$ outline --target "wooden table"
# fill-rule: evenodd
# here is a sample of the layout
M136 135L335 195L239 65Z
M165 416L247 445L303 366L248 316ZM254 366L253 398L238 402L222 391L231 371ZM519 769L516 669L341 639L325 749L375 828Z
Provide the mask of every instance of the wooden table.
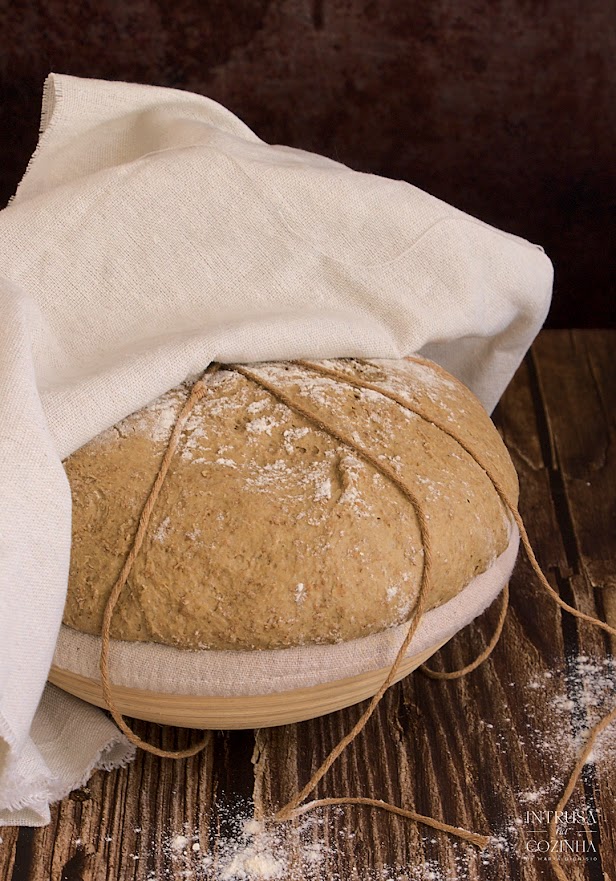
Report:
M466 879L470 881L553 878L549 864L535 852L547 824L541 813L554 807L573 761L572 740L589 711L580 680L588 673L591 693L611 708L616 700L609 667L610 637L562 612L542 590L521 553L511 584L511 606L500 643L487 663L460 681L435 682L416 672L389 690L365 731L338 760L318 788L317 796L372 795L473 830L501 834L504 845L487 856L447 835L371 808L353 806L322 813L324 822L310 833L321 846L318 858L299 845L282 879ZM363 704L319 719L281 728L241 732L212 732L207 750L187 761L161 760L141 751L128 768L109 773L97 771L86 786L52 808L52 823L45 828L0 828L0 878L15 881L131 881L220 878L223 871L217 845L229 832L230 816L240 801L249 802L255 787L266 806L285 802L359 716ZM520 473L522 514L540 562L552 585L568 603L616 624L616 386L614 364L616 333L607 331L550 331L541 333L493 415ZM575 852L565 866L570 879L616 879L616 732L611 730L595 764L589 765L568 806L583 813L562 836L567 842L586 842L587 853ZM461 666L480 651L494 630L496 606L454 638L431 665ZM198 733L137 722L136 732L169 749L187 745ZM199 830L201 850L180 857L169 854L168 837L184 830ZM202 860L210 849L214 862L207 868Z

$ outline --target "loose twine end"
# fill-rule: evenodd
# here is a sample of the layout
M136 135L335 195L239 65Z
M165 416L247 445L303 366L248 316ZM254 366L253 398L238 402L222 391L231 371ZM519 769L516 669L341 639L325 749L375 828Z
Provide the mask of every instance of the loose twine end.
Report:
M395 485L411 504L416 515L424 552L420 587L412 610L406 635L382 684L357 722L332 750L301 791L269 819L278 822L286 822L316 808L334 805L363 805L378 808L455 836L482 849L492 841L492 837L460 828L377 799L361 797L322 798L302 804L339 756L364 728L382 697L394 679L424 612L429 588L432 560L431 542L427 522L418 500L394 470L356 440L291 398L285 392L243 365L213 363L195 383L178 415L156 477L140 516L133 543L106 603L103 618L100 665L102 691L105 703L118 727L133 744L157 756L178 759L195 755L208 744L209 736L187 749L174 751L161 749L143 740L130 729L114 703L109 674L109 656L111 620L121 592L127 581L146 534L150 518L179 442L181 432L194 406L207 392L206 377L222 369L235 371L259 386L321 430L348 447ZM616 629L599 619L578 610L566 603L549 583L538 563L516 504L489 467L482 463L460 435L448 425L439 423L397 394L368 381L307 361L294 362L307 369L355 387L375 391L431 424L455 441L486 474L517 526L530 563L542 586L562 609L616 637ZM490 656L502 633L508 607L509 591L506 585L495 632L484 650L467 666L455 671L436 671L422 664L421 671L431 678L441 680L456 679L473 671ZM555 811L555 815L562 811L571 796L597 737L616 717L615 707L590 732ZM568 881L556 855L551 852L550 856L557 881ZM441 367L416 356L407 358L445 373ZM549 827L550 842L556 843L556 822L554 818Z
M390 813L419 822L436 830L446 832L483 850L494 840L492 836L479 834L459 827L447 824L435 819L381 800L364 797L336 797L313 800L291 810L285 807L274 815L272 819L277 822L284 822L294 819L316 808L341 805L360 805L378 808Z

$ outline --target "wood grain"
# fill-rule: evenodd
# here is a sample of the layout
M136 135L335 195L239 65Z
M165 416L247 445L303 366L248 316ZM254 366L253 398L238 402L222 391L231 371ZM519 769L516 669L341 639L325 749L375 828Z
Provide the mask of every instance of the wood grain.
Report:
M608 636L560 611L540 587L522 554L511 582L511 606L500 643L488 661L461 681L435 682L416 672L390 688L365 730L341 756L318 786L315 796L371 795L476 831L502 834L508 845L483 860L475 849L446 835L374 809L353 806L320 814L328 821L310 833L326 847L317 875L325 881L392 877L421 881L433 870L436 877L481 881L536 881L553 878L549 865L524 851L531 834L523 814L529 807L552 808L573 757L559 749L566 730L577 731L585 719L573 693L570 716L554 718L553 701L562 692L564 672L577 652L602 660L613 650ZM244 732L213 732L206 751L182 763L141 753L125 770L94 773L88 785L51 808L52 822L45 828L0 829L0 878L15 881L152 881L196 878L193 860L171 860L163 840L170 830L181 833L184 823L201 831L201 851L213 853L214 863L206 879L215 878L219 846L235 806L254 797L267 811L283 804L302 786L339 738L350 729L365 704L296 724ZM549 331L540 335L493 416L509 448L520 477L520 509L534 547L549 580L567 601L587 612L616 620L615 500L616 496L616 389L613 366L616 333L606 331ZM570 881L616 880L616 764L608 761L589 766L568 807L598 807L599 826L586 832L599 851L596 862L580 860L565 864ZM451 669L469 662L488 642L499 611L494 607L459 634L432 659L431 665ZM136 732L168 748L184 747L198 733L134 721ZM284 881L315 877L304 848L297 848ZM395 867L397 873L378 874L383 867ZM539 792L538 803L526 800Z
M616 626L616 435L616 379L614 369L613 350L616 335L600 331L572 331L541 336L533 348L532 356L535 363L553 455L552 468L563 533L568 541L572 572L569 578L563 579L562 594L580 610L603 619ZM613 870L616 859L616 774L601 765L595 769L591 767L578 789L584 788L587 803L599 807L600 844L606 873ZM614 653L616 641L607 634L569 619L570 641L579 651L595 658L603 658Z

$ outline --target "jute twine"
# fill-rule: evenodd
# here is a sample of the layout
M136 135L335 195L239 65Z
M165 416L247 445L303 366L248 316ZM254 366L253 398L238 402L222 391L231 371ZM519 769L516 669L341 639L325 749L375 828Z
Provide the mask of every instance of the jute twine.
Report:
M305 406L295 401L281 389L243 365L213 363L193 385L186 401L178 415L156 477L141 513L131 548L106 603L103 618L100 665L102 691L105 703L115 722L133 744L157 756L180 759L197 754L209 743L209 736L185 750L164 750L144 741L130 729L113 701L109 672L110 629L113 612L145 538L152 512L167 474L183 428L195 405L207 392L206 378L222 369L237 372L261 387L282 403L349 448L388 479L410 502L417 518L423 550L423 557L420 584L405 637L385 679L354 726L336 745L300 792L270 818L276 821L287 821L317 807L345 804L360 804L379 808L448 833L484 849L492 838L460 828L377 799L358 797L323 798L302 804L339 756L363 729L394 678L424 613L429 589L432 563L432 546L426 519L418 499L392 468L361 444ZM616 638L616 630L606 623L567 604L549 584L538 563L516 504L491 470L450 426L426 415L420 408L395 393L356 375L352 376L310 361L301 360L293 362L314 372L354 387L372 390L389 399L431 424L454 440L486 474L519 529L521 540L533 569L542 585L556 603L571 614L600 628ZM597 737L616 717L616 707L591 729L549 825L550 842L556 843L556 819L570 798ZM502 632L507 611L509 594L507 586L503 591L501 608L495 632L484 650L467 666L455 671L437 671L422 665L420 670L433 679L454 679L465 675L478 667L491 654ZM427 366L450 379L450 375L432 362L413 355L407 359ZM549 852L558 881L568 881L555 853Z

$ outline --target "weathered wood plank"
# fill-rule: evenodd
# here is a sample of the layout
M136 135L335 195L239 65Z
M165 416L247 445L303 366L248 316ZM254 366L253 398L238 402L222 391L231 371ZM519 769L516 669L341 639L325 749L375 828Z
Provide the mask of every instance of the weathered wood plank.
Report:
M160 759L140 750L130 766L113 772L97 771L85 787L52 807L52 823L48 826L33 830L31 847L15 860L16 881L46 881L65 878L69 881L98 881L120 878L124 881L144 881L149 877L172 879L182 877L180 864L171 861L163 846L162 834L182 832L185 823L205 831L204 847L207 851L207 832L210 822L213 798L213 770L216 751L221 752L220 737L213 733L208 747L197 756L184 760ZM194 741L195 732L133 721L133 727L141 736L166 749L180 749Z
M550 472L554 455L551 435L547 428L547 421L535 374L532 358L527 355L500 401L493 415L493 419L505 441L519 476L520 486L520 510L529 533L534 540L538 561L544 570L558 569L561 573L568 573L570 566L557 515L550 477Z
M576 541L575 554L594 587L616 587L616 450L614 444L616 433L616 372L614 368L614 335L603 331L558 331L540 336L533 347L533 357L549 417L548 428L556 454L554 465L562 474L563 490Z
M16 827L0 827L0 878L5 879L9 879L12 877L18 840L20 829Z
M607 548L608 562L600 574L601 579L596 586L613 586L616 575L616 445L614 440L616 436L616 367L615 362L616 334L605 332L592 332L589 336L577 330L574 335L586 348L589 365L609 428L610 440L608 451L610 478L603 487L604 494L611 494L611 508L607 512L607 542L603 542ZM602 593L602 603L606 620L616 628L616 588ZM616 646L612 640L612 651L616 654ZM605 504L610 504L609 495Z
M559 470L562 483L561 517L570 527L575 548L576 573L569 578L567 586L574 605L582 611L616 624L616 377L613 366L613 351L616 335L601 331L561 331L542 336L532 349L548 419L548 426L554 450L554 465ZM616 769L613 758L603 756L600 747L597 752L600 758L597 766L589 765L584 788L588 804L599 807L599 824L602 852L606 870L616 862ZM570 622L570 643L581 653L593 659L591 670L602 672L601 664L616 647L616 641L597 629L579 622ZM579 725L590 722L600 718L596 708L580 708ZM616 703L616 687L601 709L604 714Z

